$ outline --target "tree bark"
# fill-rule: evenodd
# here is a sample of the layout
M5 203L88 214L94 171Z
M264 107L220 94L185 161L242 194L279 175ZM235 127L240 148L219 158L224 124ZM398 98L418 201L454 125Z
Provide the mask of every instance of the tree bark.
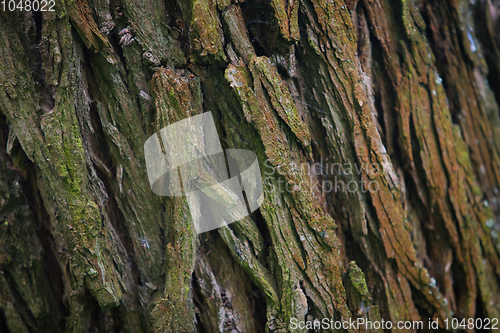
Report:
M314 0L171 0L55 1L55 11L4 11L0 12L0 322L1 332L289 332L292 320L350 320L422 321L429 332L429 321L438 319L441 332L447 330L444 319L500 318L500 109L500 3L495 0L464 1ZM144 144L148 137L174 122L208 111L212 112L223 148L249 149L257 154L264 181L264 201L259 210L242 220L219 229L196 235L186 197L161 197L151 191L144 158Z

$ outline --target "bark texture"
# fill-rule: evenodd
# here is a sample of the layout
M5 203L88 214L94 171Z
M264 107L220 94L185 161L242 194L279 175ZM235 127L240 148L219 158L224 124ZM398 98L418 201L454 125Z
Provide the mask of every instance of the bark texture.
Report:
M0 12L0 332L288 332L290 319L332 318L337 320L360 317L397 321L457 318L500 318L500 60L500 3L496 0L338 0L146 0L56 0L55 12ZM265 198L260 210L240 222L196 236L185 197L159 197L150 190L142 148L147 138L169 124L206 111L212 111L223 147L249 149L256 152L265 181ZM341 182L359 186L337 191L321 187ZM371 191L361 191L359 184L371 185ZM333 166L342 165L341 172L331 172Z

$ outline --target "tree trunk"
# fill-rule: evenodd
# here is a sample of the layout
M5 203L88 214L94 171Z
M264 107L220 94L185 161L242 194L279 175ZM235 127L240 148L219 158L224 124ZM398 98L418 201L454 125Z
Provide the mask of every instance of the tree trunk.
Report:
M429 322L437 320L441 331L447 330L445 319L500 318L500 112L500 3L496 0L394 0L245 0L172 0L56 1L52 11L38 11L4 10L0 16L0 332L307 332L293 324L313 319L390 321L394 326L401 321L423 321L423 331L430 331ZM241 221L197 235L186 198L159 196L151 191L144 155L144 143L150 136L174 122L211 110L223 148L249 149L257 154L264 182L264 200L260 209ZM328 331L369 331L362 327L323 330Z

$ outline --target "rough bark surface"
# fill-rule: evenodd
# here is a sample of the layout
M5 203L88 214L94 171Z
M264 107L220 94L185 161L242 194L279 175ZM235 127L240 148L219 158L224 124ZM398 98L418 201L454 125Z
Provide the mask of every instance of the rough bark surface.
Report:
M0 12L0 332L288 332L290 319L333 318L337 320L360 317L396 321L456 318L500 318L500 34L500 3L495 0L347 0L165 0L71 0L55 2L55 12ZM265 181L265 198L260 210L242 221L196 236L185 197L159 197L151 191L146 171L143 145L148 137L169 124L206 111L212 111L223 147L249 149L256 152ZM322 184L358 183L358 190L322 190ZM359 183L372 184L373 191L360 191ZM341 164L343 172L331 172L332 166Z

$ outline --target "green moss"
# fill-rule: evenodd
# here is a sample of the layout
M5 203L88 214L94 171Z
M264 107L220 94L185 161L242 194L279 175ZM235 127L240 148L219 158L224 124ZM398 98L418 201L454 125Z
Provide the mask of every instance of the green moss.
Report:
M256 78L262 76L262 82L267 91L268 98L270 99L273 107L278 114L290 128L302 145L309 151L311 151L310 142L310 134L307 126L302 119L299 114L295 104L289 91L282 81L280 76L275 66L271 64L270 58L265 57L254 57L250 62L250 68L255 79Z
M315 52L317 55L321 55L322 53L318 46L314 40L312 38L308 37L308 43Z
M360 294L363 301L368 303L370 300L370 296L366 282L364 273L362 271L357 265L355 261L351 261L349 265L349 278L356 291Z
M271 0L271 5L274 10L274 15L277 21L278 27L279 30L281 35L286 39L284 40L289 40L290 38L289 24L288 17L285 7L286 7L286 2L283 0Z
M214 56L215 60L220 60L227 61L221 41L223 40L222 35L222 29L215 1L214 2L206 0L193 0L189 5L191 13L190 12L192 31L190 37L192 41L192 44L197 52L198 57L202 58L208 55Z

